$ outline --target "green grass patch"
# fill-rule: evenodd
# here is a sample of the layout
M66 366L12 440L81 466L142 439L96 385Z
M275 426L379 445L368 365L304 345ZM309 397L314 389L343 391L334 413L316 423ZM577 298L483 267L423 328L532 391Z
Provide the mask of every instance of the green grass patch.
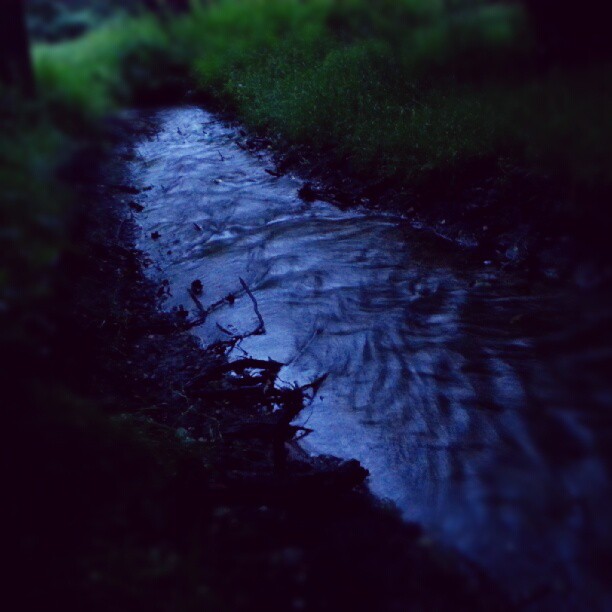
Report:
M0 265L0 302L25 302L46 292L52 279L50 272L66 243L66 231L73 195L71 187L59 180L59 171L78 150L100 140L99 120L106 114L123 105L133 104L146 99L161 100L163 96L174 99L186 89L186 63L177 61L168 50L170 46L169 34L154 17L145 16L138 18L117 18L82 38L56 45L40 44L35 46L33 56L37 81L37 98L25 101L17 93L0 89L0 210L0 245L3 255Z
M528 20L519 4L462 1L366 0L219 0L203 3L195 2L190 14L161 20L151 17L117 19L83 38L60 45L38 45L35 58L41 93L54 105L74 116L85 111L99 115L115 105L146 101L177 101L189 87L230 107L250 126L320 149L336 148L340 157L347 158L356 172L367 171L381 176L396 175L409 182L427 177L432 171L455 174L476 159L500 159L554 173L576 183L610 183L612 179L609 140L611 129L609 114L611 67L603 64L586 69L558 68L555 72L539 73L531 68L533 42Z
M454 173L477 158L497 158L557 173L575 182L608 182L612 180L609 140L612 125L605 110L610 101L610 66L602 65L587 70L561 69L549 74L539 74L529 68L532 45L528 21L518 5L456 2L453 10L443 3L414 0L395 2L269 1L221 0L177 24L183 41L198 39L191 62L199 89L229 103L252 126L319 149L335 146L340 156L349 157L355 171L398 175L410 182L427 176L432 170Z
M60 108L62 112L79 116L85 113L101 115L119 104L131 103L134 90L140 84L150 87L149 82L141 83L138 79L137 69L141 71L151 67L151 63L147 66L147 51L165 50L170 47L170 39L154 17L142 17L138 19L119 18L82 38L59 45L40 44L34 48L35 70L41 95L47 104ZM155 68L161 75L168 62L163 62ZM150 69L146 74L148 81L157 77Z

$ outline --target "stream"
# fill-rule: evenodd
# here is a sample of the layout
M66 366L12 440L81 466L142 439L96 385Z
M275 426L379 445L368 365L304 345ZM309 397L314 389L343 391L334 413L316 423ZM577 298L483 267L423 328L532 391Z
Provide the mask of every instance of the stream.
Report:
M398 216L365 210L340 210L327 202L304 203L297 194L304 181L290 175L276 177L265 171L274 168L271 155L245 151L238 145L239 129L196 107L131 112L130 118L157 127L136 142L133 160L126 162L130 184L144 191L133 199L145 209L134 215L142 228L138 245L152 261L147 274L169 290L163 309L185 308L198 315L187 291L195 278L203 283L202 303L210 305L232 292L237 302L219 309L195 332L206 345L226 337L216 324L240 334L258 325L252 303L240 288L243 277L257 299L268 333L245 339L231 357L251 356L283 362L282 380L304 384L323 374L330 374L313 404L298 422L314 431L300 443L307 452L357 459L370 471L369 486L375 495L393 502L407 520L421 523L432 537L459 550L510 591L533 601L531 609L604 609L612 604L606 570L612 561L612 497L610 493L612 382L609 375L612 350L610 303L590 281L588 269L567 288L553 282L529 283L517 273L503 272L484 262L467 264L464 256Z

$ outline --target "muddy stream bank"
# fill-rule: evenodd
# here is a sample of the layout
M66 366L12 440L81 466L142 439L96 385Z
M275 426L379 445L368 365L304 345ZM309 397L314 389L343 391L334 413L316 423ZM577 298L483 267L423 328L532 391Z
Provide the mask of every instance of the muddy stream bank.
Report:
M249 356L283 362L280 380L301 385L328 374L317 399L296 422L313 432L300 443L305 452L357 459L370 471L369 487L376 495L394 502L407 520L418 522L443 543L454 547L482 567L505 588L542 593L538 606L573 609L611 604L605 573L612 549L612 529L605 509L612 501L608 485L611 462L610 301L585 275L570 287L528 281L519 274L504 273L485 262L468 263L459 251L444 248L399 216L358 209L342 211L328 203L298 198L303 181L291 175L275 176L270 156L243 150L239 129L194 106L150 112L132 112L126 119L150 124L151 130L136 143L125 173L140 193L125 199L142 230L137 245L149 257L148 276L158 284L162 309L196 319L199 307L189 292L196 280L199 300L205 306L234 295L193 331L205 345L249 332L259 323L252 302L242 289L241 277L255 296L267 333L246 338L231 352L234 359Z

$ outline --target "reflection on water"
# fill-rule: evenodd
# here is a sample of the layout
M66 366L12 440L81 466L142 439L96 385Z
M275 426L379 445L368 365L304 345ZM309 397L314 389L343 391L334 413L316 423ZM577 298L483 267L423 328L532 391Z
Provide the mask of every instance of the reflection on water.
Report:
M294 177L275 178L266 172L271 160L245 152L235 144L237 132L196 107L160 111L147 118L160 125L154 136L139 141L129 170L135 186L152 187L137 197L146 210L137 216L143 227L141 246L155 263L149 271L158 282L168 279L172 293L164 307L193 306L186 292L194 279L203 281L205 303L239 291L242 276L256 295L269 333L245 341L241 348L257 357L275 359L287 364L281 375L285 381L306 381L326 372L330 374L316 402L301 418L314 432L303 444L311 452L358 458L371 472L370 487L377 495L394 501L408 519L423 523L440 539L462 550L508 587L537 595L537 609L604 607L605 561L611 554L609 471L611 465L610 392L611 325L608 305L582 289L580 296L527 285L520 279L466 266L458 254L443 254L400 218L361 211L343 212L324 202L304 203L296 196L301 182ZM250 300L241 299L219 311L197 332L206 344L223 336L217 325L243 332L255 327ZM590 303L587 315L580 303Z

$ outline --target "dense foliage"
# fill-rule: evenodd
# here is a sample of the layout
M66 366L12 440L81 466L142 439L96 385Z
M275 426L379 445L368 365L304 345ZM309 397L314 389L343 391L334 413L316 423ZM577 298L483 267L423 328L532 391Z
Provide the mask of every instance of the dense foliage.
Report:
M610 182L609 135L612 128L607 110L612 82L609 63L604 60L586 65L561 64L541 68L531 18L518 3L360 0L312 0L303 3L296 0L222 0L195 8L189 16L160 21L145 18L114 23L74 43L57 48L39 48L37 66L44 90L82 105L104 107L109 97L125 101L134 84L150 100L160 88L176 92L189 81L198 91L230 106L251 125L321 149L335 146L339 156L349 158L355 170L373 169L382 176L399 175L413 181L439 170L454 172L475 159L495 159L502 163L527 165L568 176L579 182Z

